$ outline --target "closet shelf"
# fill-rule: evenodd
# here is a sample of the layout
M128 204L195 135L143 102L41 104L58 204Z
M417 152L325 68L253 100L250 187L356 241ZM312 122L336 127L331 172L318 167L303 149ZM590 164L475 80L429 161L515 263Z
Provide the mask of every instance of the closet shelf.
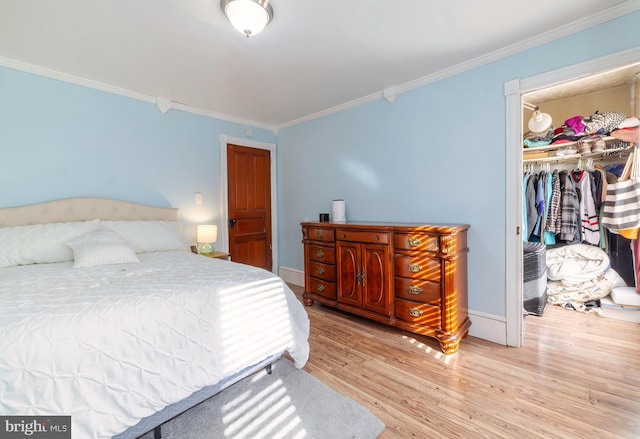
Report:
M551 144L543 146L531 147L530 148L524 147L523 152L524 154L536 152L544 152L553 151L564 148L574 146L577 148L581 140L577 141L573 141L564 143L556 144ZM615 137L609 136L601 136L605 143L612 141L617 139ZM598 138L589 138L581 141L586 143L593 144Z
M578 151L580 142L589 143L592 147L597 138L591 138L580 141L575 141L558 144L552 144L544 146L529 148L523 148L523 163L569 162L577 159L588 158L596 159L599 161L616 161L627 157L632 145L625 148L613 150L607 149L597 152L567 154L569 155L556 155L556 151L567 148L575 147ZM603 137L603 139L607 145L611 142L618 139L608 136Z
M627 148L613 151L605 151L593 153L581 154L574 154L562 156L539 157L533 158L525 158L521 161L524 163L539 163L568 162L586 158L594 158L601 162L605 161L618 162L627 157L631 150L632 145Z

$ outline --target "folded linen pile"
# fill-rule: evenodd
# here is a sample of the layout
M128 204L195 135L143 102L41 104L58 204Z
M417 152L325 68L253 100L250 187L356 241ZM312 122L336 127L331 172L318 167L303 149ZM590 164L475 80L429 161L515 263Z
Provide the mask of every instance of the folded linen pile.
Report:
M629 322L640 323L640 293L637 292L635 287L614 287L609 296L605 297L601 300L604 316L620 320L631 321Z
M626 287L626 283L616 271L610 268L608 255L600 248L585 244L576 244L547 250L547 272L549 281L547 285L547 294L549 303L565 306L583 312L590 310L601 314L600 307L594 308L587 306L587 302L599 300L609 295L615 287Z

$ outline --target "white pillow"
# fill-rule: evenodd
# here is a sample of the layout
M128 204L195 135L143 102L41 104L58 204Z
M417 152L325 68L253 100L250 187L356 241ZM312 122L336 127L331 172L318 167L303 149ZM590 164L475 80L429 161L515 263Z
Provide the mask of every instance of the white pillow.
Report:
M72 250L65 243L72 239L99 229L99 220L62 223L54 223L20 226L0 228L0 267L6 267L42 263L54 263L74 260Z
M187 250L188 247L181 237L180 232L180 223L172 221L101 221L101 228L104 230L111 230L115 232L125 239L133 248L138 253L142 253L173 250Z
M134 250L128 245L126 241L113 231L105 230L98 230L71 240L68 244L73 251L74 257L74 268L82 268L103 265L140 262Z

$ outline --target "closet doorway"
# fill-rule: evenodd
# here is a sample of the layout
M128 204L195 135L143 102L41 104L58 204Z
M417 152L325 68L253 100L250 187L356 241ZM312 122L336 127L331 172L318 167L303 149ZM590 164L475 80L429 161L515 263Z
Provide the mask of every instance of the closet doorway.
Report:
M522 205L523 201L522 188L522 178L523 158L522 137L527 128L523 121L528 119L531 113L523 109L523 101L542 107L548 108L558 105L563 106L563 113L583 114L591 109L572 108L564 104L572 102L584 105L584 96L593 96L602 100L607 91L623 87L633 91L625 95L630 109L630 116L639 114L638 90L633 88L640 85L636 75L640 70L640 49L630 50L529 78L511 81L505 84L505 91L507 108L506 177L507 186L506 201L506 320L506 333L507 345L518 347L522 345L525 329L525 319L523 315L523 267L522 263L523 247L522 227L523 221ZM561 125L564 119L559 115L554 118L554 125ZM602 111L613 111L596 103L595 109ZM628 98L632 92L636 99Z

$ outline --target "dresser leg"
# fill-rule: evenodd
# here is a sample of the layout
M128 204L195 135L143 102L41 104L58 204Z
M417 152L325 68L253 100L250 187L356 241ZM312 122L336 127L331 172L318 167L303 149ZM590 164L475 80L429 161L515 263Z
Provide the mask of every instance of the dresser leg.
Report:
M454 354L458 351L459 345L459 341L454 341L456 342L450 341L440 340L440 345L443 352L448 355Z
M313 299L305 298L303 298L303 301L304 305L309 307L313 305L314 301Z

